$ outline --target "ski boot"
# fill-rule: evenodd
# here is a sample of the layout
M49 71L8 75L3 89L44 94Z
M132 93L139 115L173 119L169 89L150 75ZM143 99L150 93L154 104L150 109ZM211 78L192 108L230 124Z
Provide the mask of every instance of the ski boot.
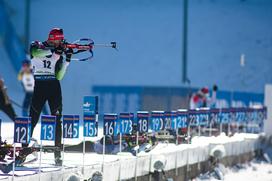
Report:
M63 162L64 161L60 158L62 157L55 157L55 166L62 166Z
M58 166L62 166L63 162L63 161L61 157L61 151L57 150L56 149L54 153L55 161L55 165Z

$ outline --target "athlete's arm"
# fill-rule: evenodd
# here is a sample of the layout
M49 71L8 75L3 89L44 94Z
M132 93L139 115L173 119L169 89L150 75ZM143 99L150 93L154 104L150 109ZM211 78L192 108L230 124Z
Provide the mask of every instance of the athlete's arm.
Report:
M57 80L62 80L66 72L67 68L69 64L69 62L63 62L63 64L62 62L58 71L56 71L56 76Z
M73 50L71 49L69 49L65 51L66 59L66 60L64 63L62 60L62 62L59 67L59 70L56 70L56 77L58 80L62 80L66 72L68 66L69 66L73 52ZM63 59L63 57L61 58ZM58 62L60 62L59 60Z
M36 42L32 42L30 46L30 52L31 58L35 57L39 57L39 58L47 56L52 54L51 50L46 48L47 47L40 42L34 41Z

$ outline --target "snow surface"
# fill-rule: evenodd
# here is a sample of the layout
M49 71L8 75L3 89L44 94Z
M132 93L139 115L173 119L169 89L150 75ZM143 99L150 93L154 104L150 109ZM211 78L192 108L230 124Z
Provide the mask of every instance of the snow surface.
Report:
M247 140L256 141L259 136L260 135L240 133L228 138L223 132L222 134L216 137L194 137L192 140L192 144L183 144L177 145L170 143L159 143L154 149L147 153L143 152L139 153L137 158L130 153L119 153L116 155L103 155L95 153L86 153L83 158L83 153L69 153L65 152L63 155L64 162L63 163L63 169L71 173L75 173L68 169L75 169L81 172L83 165L83 160L86 173L84 174L91 174L96 170L101 170L103 164L107 175L104 180L110 180L110 178L130 178L134 176L135 164L137 163L138 166L137 171L137 175L149 174L147 173L154 168L148 166L153 165L156 160L163 160L166 166L164 170L169 170L175 168L175 160L178 160L177 164L178 168L187 164L191 164L206 160L208 159L210 149L212 149L212 145L223 145L226 150L227 154L238 154L243 152L247 152L255 148L254 146L238 150L238 152L233 149L228 149L228 146L237 147L246 147ZM45 174L58 173L62 170L62 167L57 167L53 166L54 162L54 157L53 153L41 153L42 156L41 165L43 167L41 171ZM6 122L2 124L2 137L12 143L13 131L13 123L8 123ZM33 171L29 170L24 173L37 175L39 164L39 159L38 161L24 165L28 168L35 170ZM262 170L262 173L267 173L271 167L264 164L255 165L255 163L251 163L258 169L253 173L258 174ZM83 139L81 136L80 139L65 139L65 143L70 145L80 143ZM40 129L38 125L34 133L34 138L39 139ZM236 173L229 171L225 178L230 177ZM15 175L24 174L22 170L17 170ZM29 155L26 161L31 160L34 155ZM267 171L263 171L261 167L265 167ZM47 142L43 142L43 144L53 144ZM101 137L102 129L99 130ZM122 167L122 171L119 170L120 166ZM92 140L96 140L100 138L98 137ZM248 167L248 171L253 170ZM242 169L241 174L244 172Z
M272 181L272 165L267 163L257 163L251 162L251 166L247 166L246 169L237 171L233 170L228 170L230 171L226 174L225 179L227 181L235 180L254 181Z
M236 168L234 167L225 169L224 181L272 181L272 164L266 163L268 162L263 162L251 161L251 162L244 164L243 164L241 169ZM217 181L219 180L213 177L210 177L206 179L199 177L196 179L193 180L196 181Z

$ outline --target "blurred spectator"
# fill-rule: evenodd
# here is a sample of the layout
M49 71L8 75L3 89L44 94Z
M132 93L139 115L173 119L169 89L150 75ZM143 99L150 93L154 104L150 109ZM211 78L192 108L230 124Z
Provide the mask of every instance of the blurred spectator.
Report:
M16 114L13 107L12 106L11 102L7 94L7 88L4 84L4 80L0 77L0 110L1 110L6 114L7 114L10 119L14 121L16 117Z
M213 108L215 107L216 99L216 94L218 89L217 85L214 85L213 88L212 92L212 96L210 96L208 87L204 87L200 89L200 90L195 93L193 93L190 99L190 109L194 109L204 107L208 107Z
M22 67L18 75L18 80L21 81L22 84L25 92L25 95L22 107L22 115L24 116L28 116L32 99L34 88L34 76L32 72L30 59L29 61L27 59L22 62ZM43 112L44 114L48 114L48 111L47 111L45 106L44 105Z

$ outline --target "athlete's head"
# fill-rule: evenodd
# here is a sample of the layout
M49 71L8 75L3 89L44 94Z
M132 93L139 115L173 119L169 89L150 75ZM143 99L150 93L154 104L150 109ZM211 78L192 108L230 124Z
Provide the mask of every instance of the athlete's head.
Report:
M199 92L199 93L203 99L205 99L209 97L209 91L208 87L204 87L200 89Z
M63 30L60 28L53 28L49 33L47 42L52 45L57 46L58 46L64 41L64 37Z

